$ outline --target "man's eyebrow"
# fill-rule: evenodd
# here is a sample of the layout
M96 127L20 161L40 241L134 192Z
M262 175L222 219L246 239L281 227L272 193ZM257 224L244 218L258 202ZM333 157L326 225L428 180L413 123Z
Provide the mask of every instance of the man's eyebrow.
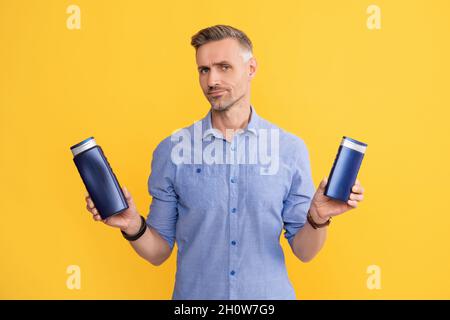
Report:
M231 65L231 63L227 62L229 61L224 60L219 62L213 63L213 67L215 65L223 66L221 65ZM205 68L210 68L207 66L198 66L198 70Z

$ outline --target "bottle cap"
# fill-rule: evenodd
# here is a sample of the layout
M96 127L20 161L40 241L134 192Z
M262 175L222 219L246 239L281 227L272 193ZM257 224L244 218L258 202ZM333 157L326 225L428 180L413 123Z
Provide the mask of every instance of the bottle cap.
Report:
M74 145L70 148L74 157L80 153L93 147L97 145L96 141L95 141L94 137L90 137L86 139L79 143Z
M364 154L366 150L367 146L367 144L345 136L343 136L343 138L341 142L341 146L346 147Z

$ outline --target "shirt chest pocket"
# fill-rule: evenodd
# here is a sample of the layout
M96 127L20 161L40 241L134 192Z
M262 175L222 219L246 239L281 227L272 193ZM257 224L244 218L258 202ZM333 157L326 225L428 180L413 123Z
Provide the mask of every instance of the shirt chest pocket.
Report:
M265 170L261 170L260 166L257 165L253 166L247 166L245 171L246 179L246 197L249 204L257 206L261 206L267 209L270 208L278 210L282 209L284 199L289 192L290 184L290 178L288 174L285 170L280 170L276 173L278 174L270 175L263 174Z
M220 205L223 199L227 199L228 195L228 191L226 182L226 165L221 165L190 164L188 165L182 165L177 168L177 172L175 186L175 190L178 196L179 205L190 211L191 209L204 210L217 209Z

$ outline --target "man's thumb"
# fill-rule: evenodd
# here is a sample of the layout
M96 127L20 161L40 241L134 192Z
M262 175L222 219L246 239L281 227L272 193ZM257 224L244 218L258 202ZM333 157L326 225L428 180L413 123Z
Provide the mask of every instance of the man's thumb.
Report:
M130 194L129 192L125 186L123 186L122 189L127 200L130 200L131 196L130 198Z
M328 180L328 179L326 176L325 179L324 177L320 183L319 188L319 189L323 189L324 190L327 184Z

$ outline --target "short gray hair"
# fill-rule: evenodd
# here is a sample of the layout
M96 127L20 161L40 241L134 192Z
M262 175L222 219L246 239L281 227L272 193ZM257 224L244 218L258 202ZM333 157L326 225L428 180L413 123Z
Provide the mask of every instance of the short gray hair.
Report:
M251 41L246 34L242 31L231 26L227 25L216 25L201 30L191 37L191 45L197 50L201 46L209 42L222 40L227 38L231 38L236 39L243 48L248 50L251 54L253 51L253 46Z

